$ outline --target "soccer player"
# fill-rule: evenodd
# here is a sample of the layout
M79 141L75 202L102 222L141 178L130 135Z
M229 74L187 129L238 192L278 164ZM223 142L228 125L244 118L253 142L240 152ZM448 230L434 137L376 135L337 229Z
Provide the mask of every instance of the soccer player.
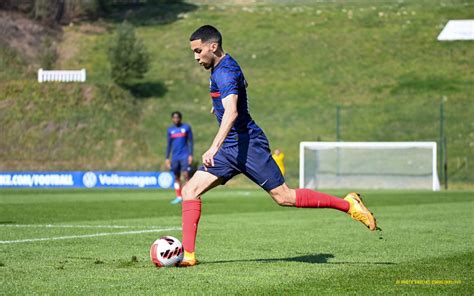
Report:
M209 148L202 156L203 164L183 189L182 217L184 257L179 266L192 266L197 264L195 253L195 240L201 213L201 196L207 191L226 182L235 176L242 173L267 192L281 206L287 206L303 208L332 208L348 214L354 219L361 222L373 232L376 228L376 222L372 213L366 208L358 194L350 192L344 199L307 189L291 189L286 185L280 170L271 155L268 141L263 131L254 121L248 112L247 91L247 83L240 67L236 61L223 50L221 33L216 29L208 24L197 29L190 37L190 45L196 61L203 67L211 72L210 81L210 91L215 115L219 124L219 128Z
M193 137L190 124L182 123L182 114L178 111L176 111L171 114L171 118L173 123L167 130L167 138L166 163L167 168L171 170L174 174L175 178L174 186L176 195L175 199L170 202L173 204L177 204L182 202L182 196L181 189L182 185L181 180L181 172L186 182L189 181L189 175L193 158ZM169 159L171 154L171 160Z

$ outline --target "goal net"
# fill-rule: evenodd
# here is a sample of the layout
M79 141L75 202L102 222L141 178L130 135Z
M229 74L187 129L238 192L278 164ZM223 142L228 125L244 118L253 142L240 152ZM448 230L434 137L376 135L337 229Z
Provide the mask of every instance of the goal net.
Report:
M437 192L440 188L437 172L436 142L300 142L300 188L365 189L430 189Z

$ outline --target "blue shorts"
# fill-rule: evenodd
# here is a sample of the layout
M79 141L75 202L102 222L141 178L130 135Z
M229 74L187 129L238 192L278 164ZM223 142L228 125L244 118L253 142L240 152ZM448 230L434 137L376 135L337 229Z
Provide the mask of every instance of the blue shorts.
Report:
M204 166L200 166L199 170L208 172L222 179L225 183L236 175L242 173L262 188L267 191L271 190L283 184L284 180L280 170L271 155L271 151L269 147L269 142L263 132L254 137L247 135L239 135L238 143L231 146L223 146L218 152L214 158L214 166L205 168Z
M188 171L188 173L191 169L191 167L188 163L188 159L186 158L184 159L178 159L176 160L172 159L171 164L171 170L175 175L179 175L180 173L184 171Z

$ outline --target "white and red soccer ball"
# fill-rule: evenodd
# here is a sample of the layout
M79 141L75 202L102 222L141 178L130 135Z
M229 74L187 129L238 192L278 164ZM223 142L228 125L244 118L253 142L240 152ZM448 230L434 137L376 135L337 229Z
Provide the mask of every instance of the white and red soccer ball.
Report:
M153 263L158 267L176 266L180 262L182 261L184 255L184 251L183 247L181 243L177 238L170 236L165 236L158 239L151 245L150 252L150 256Z

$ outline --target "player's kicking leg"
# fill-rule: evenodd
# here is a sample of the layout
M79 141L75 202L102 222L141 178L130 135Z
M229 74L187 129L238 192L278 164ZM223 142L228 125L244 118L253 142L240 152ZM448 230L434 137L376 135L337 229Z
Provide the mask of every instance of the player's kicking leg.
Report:
M360 222L366 226L369 230L374 231L377 227L375 218L373 215L363 203L359 194L355 193L349 193L344 199L308 189L290 189L284 182L283 184L268 191L272 198L281 206L292 206L302 208L331 208L339 210L348 214L355 220Z
M253 148L248 150L244 174L270 194L275 201L280 205L285 206L292 206L302 208L333 208L344 212L348 214L354 219L362 223L371 230L376 230L376 222L372 213L366 208L358 194L354 193L350 193L343 199L323 193L307 189L291 189L286 185L280 170L272 157L266 137L263 134L251 140L249 146Z
M195 253L195 242L198 225L201 214L201 195L207 191L221 184L223 182L219 178L205 171L197 171L189 181L183 188L182 193L183 200L182 207L182 240L184 251L184 257L179 266L183 267L192 266L197 264Z

